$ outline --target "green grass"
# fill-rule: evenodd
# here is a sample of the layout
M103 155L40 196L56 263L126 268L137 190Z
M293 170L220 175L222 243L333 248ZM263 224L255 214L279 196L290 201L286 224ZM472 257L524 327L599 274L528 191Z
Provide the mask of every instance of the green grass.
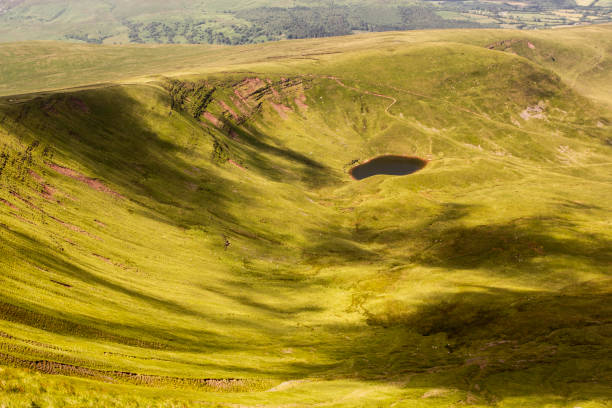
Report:
M46 40L107 44L148 43L172 43L245 44L294 38L322 37L368 31L410 30L432 28L499 28L507 26L518 28L560 27L580 20L582 15L596 16L594 20L584 19L583 22L608 23L612 21L612 7L607 0L578 5L571 1L548 1L508 2L473 1L435 2L420 0L398 0L383 3L371 0L307 1L303 0L197 1L175 0L162 1L110 0L103 2L92 0L65 0L60 2L44 0L8 0L0 3L0 42Z
M269 44L240 48L182 47L100 47L51 43L0 45L4 58L0 123L0 359L0 406L15 406L327 406L396 406L605 407L610 401L610 267L610 129L612 117L605 91L608 59L596 53L610 48L609 25L533 33L466 30L383 34ZM377 176L356 183L346 174L350 163L388 152L430 159L424 170L406 177ZM544 119L525 117L527 107L543 106ZM165 75L183 83L172 98ZM578 49L585 56L576 63L569 55ZM209 122L210 114L220 119L220 129Z
M0 55L5 63L0 66L0 96L21 94L106 83L151 81L155 75L179 75L234 71L242 72L261 69L278 73L298 72L311 69L307 61L326 61L341 53L345 54L417 43L442 42L456 42L480 46L486 46L504 40L521 40L518 49L511 50L559 74L567 83L586 95L611 104L609 57L612 44L610 40L611 25L592 26L559 30L525 31L492 30L422 31L383 33L313 40L297 40L249 46L225 47L202 45L154 45L104 46L53 42L35 43L0 43ZM537 47L533 50L527 47L527 40ZM560 34L564 41L557 41Z

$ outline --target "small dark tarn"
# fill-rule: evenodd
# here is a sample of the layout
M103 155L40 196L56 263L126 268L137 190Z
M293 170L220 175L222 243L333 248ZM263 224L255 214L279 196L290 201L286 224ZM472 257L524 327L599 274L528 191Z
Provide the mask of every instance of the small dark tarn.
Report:
M349 172L352 177L357 180L361 180L376 175L394 175L398 176L411 174L422 169L427 163L427 161L416 157L411 157L395 155L386 155L374 158L366 162L352 168Z

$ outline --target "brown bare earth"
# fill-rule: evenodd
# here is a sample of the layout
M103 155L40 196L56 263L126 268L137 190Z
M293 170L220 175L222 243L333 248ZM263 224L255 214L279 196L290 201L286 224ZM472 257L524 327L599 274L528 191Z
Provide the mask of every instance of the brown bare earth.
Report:
M239 89L235 89L234 92L238 99L235 104L240 107L240 103L241 104L250 109L249 104L245 96L241 93ZM241 111L246 112L241 109ZM239 100L240 102L239 104L238 102Z
M539 105L530 106L520 113L520 117L524 120L526 121L532 119L546 119L546 114L544 113L545 107L543 104L537 104Z
M293 111L291 108L282 104L278 104L273 102L270 102L270 104L274 110L278 113L281 118L285 120L288 119L288 113Z
M38 210L36 211L44 212L41 208L35 205L28 200L24 198L18 193L14 191L10 191L9 193L16 198L23 202L27 205L33 209Z
M18 209L15 205L8 201L4 199L0 198L0 202L12 209L17 210L19 210Z
M56 189L45 183L43 178L39 174L32 170L28 170L30 175L41 187L40 195L44 198L51 201L54 197L54 195L57 191Z
M55 217L48 214L46 215L66 228L73 231L87 236L93 239L98 241L102 241L103 240L99 237L90 233L87 231L77 226L61 220Z
M32 170L29 170L29 173L32 178L39 183L43 183L44 181L42 177L39 174Z
M156 387L169 385L226 392L233 392L248 391L253 384L253 381L233 378L225 379L203 378L204 379L192 378L167 377L118 371L107 371L74 365L45 360L38 360L34 361L21 358L5 353L0 353L0 361L7 363L12 366L21 367L30 369L47 374L58 375L79 376L109 383L125 383L137 385L143 385Z
M297 97L296 97L294 101L296 105L300 110L307 111L309 107L308 106L306 103L306 96L303 94L302 94Z
M232 140L240 141L239 135L234 130L230 130L229 133L230 138L234 139Z
M107 263L112 264L112 261L108 258L98 254L94 253L92 255L97 258L102 260Z
M221 100L217 102L219 103L219 105L227 112L231 115L234 120L238 120L239 119L239 115L225 102Z
M245 171L246 171L246 168L245 168L239 164L234 161L230 159L229 158L228 162L233 165Z
M14 191L11 191L10 194L17 198L26 204L33 209L40 212L48 217L53 220L57 222L66 228L71 230L85 235L91 238L100 241L102 239L88 232L77 226L64 221L47 213L42 209L23 197L18 193ZM28 222L30 221L24 220Z
M0 300L0 319L17 323L56 333L72 335L77 334L82 337L94 338L105 341L139 347L155 349L167 349L166 345L154 342L113 334L103 330L90 326L76 323L46 314L26 309L26 308L6 303Z
M95 223L104 228L106 227L106 224L96 219L97 220L94 220Z
M72 96L67 101L69 106L73 109L86 114L90 113L90 110L83 100L80 99Z
M282 78L276 82L269 79L263 80L256 77L251 77L243 80L234 86L234 96L230 99L243 116L239 117L236 113L231 111L225 102L218 103L237 120L241 120L249 117L262 106L263 102L268 102L273 109L277 112L282 119L288 119L288 113L293 112L293 108L282 103L286 98L294 101L297 107L302 111L306 111L308 107L304 93L304 77L290 78Z
M220 120L211 113L209 112L204 112L202 116L208 121L212 124L217 128L222 128L222 124Z
M53 163L46 163L47 166L52 169L61 174L77 180L82 182L86 184L93 189L113 196L119 198L125 198L124 196L117 192L111 189L98 180L93 178L90 178L74 170L64 167L58 165Z
M245 106L245 103L237 90L236 89L234 93L235 93L237 97L232 97L231 99L232 103L236 106L241 113L241 114L245 116L249 115L249 111L248 106Z
M259 78L255 77L256 78L248 78L244 80L242 84L248 91L251 94L262 88L266 86L265 82Z

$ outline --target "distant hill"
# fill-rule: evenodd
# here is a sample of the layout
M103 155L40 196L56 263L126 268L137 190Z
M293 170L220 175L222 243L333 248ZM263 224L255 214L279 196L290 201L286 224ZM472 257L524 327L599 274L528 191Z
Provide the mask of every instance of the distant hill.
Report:
M401 0L386 2L371 0L323 0L319 1L289 0L222 1L218 0L153 0L144 2L137 0L110 0L102 2L94 0L0 0L0 42L32 40L64 40L106 44L145 43L202 43L235 45L285 39L337 36L366 31L408 30L436 28L511 28L528 29L611 22L612 18L612 0L529 0L513 2L493 1L447 1Z

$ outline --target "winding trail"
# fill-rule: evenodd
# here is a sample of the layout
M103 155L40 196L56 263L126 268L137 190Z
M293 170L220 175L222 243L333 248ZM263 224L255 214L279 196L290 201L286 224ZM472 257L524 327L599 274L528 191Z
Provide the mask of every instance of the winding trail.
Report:
M458 111L470 114L488 122L493 123L498 126L540 137L541 133L520 128L520 127L493 119L486 115L471 110L449 101L409 90L404 89L390 85L386 85L388 88L420 98L427 99L438 103L442 103ZM385 108L385 114L392 118L403 122L410 123L410 121L400 116L393 115L390 110L398 101L395 97L354 87L347 85L339 78L335 76L320 76L320 78L329 79L335 81L339 85L347 89L364 94L379 97L390 100L392 103ZM523 163L513 163L514 165L524 168L538 168L544 170L550 170L564 168L573 168L611 165L607 163L582 164L545 166L530 166ZM440 134L436 135L455 145L464 148L468 146L457 141L453 138ZM486 156L497 161L501 161L501 159L491 154ZM508 164L508 160L503 162Z
M592 71L596 68L604 63L608 54L605 49L599 48L595 46L589 47L594 51L594 55L589 61L584 69L577 70L574 74L570 81L570 86L575 89L577 86L578 79L582 76Z
M373 92L349 86L343 83L342 80L337 77L331 76L323 77L323 78L330 79L335 81L341 86L348 89L365 94L383 98L388 99L393 102L385 108L385 113L389 116L395 119L399 119L388 111L399 101L397 99L391 96Z
M384 98L392 101L390 105L385 108L385 114L390 117L396 120L406 122L410 122L405 119L401 117L392 114L390 110L398 101L396 98L389 95L373 92L361 89L344 84L340 78L333 76L323 76L322 78L330 79L333 80L343 87L363 94ZM446 136L442 136L450 142L458 146L464 147L462 144L451 138ZM432 99L436 99L431 97L430 97L416 93L413 93L409 91L405 91L419 97ZM432 144L431 135L430 137L430 150ZM391 87L396 90L401 91L400 89L396 89ZM431 149L430 152L431 155Z

